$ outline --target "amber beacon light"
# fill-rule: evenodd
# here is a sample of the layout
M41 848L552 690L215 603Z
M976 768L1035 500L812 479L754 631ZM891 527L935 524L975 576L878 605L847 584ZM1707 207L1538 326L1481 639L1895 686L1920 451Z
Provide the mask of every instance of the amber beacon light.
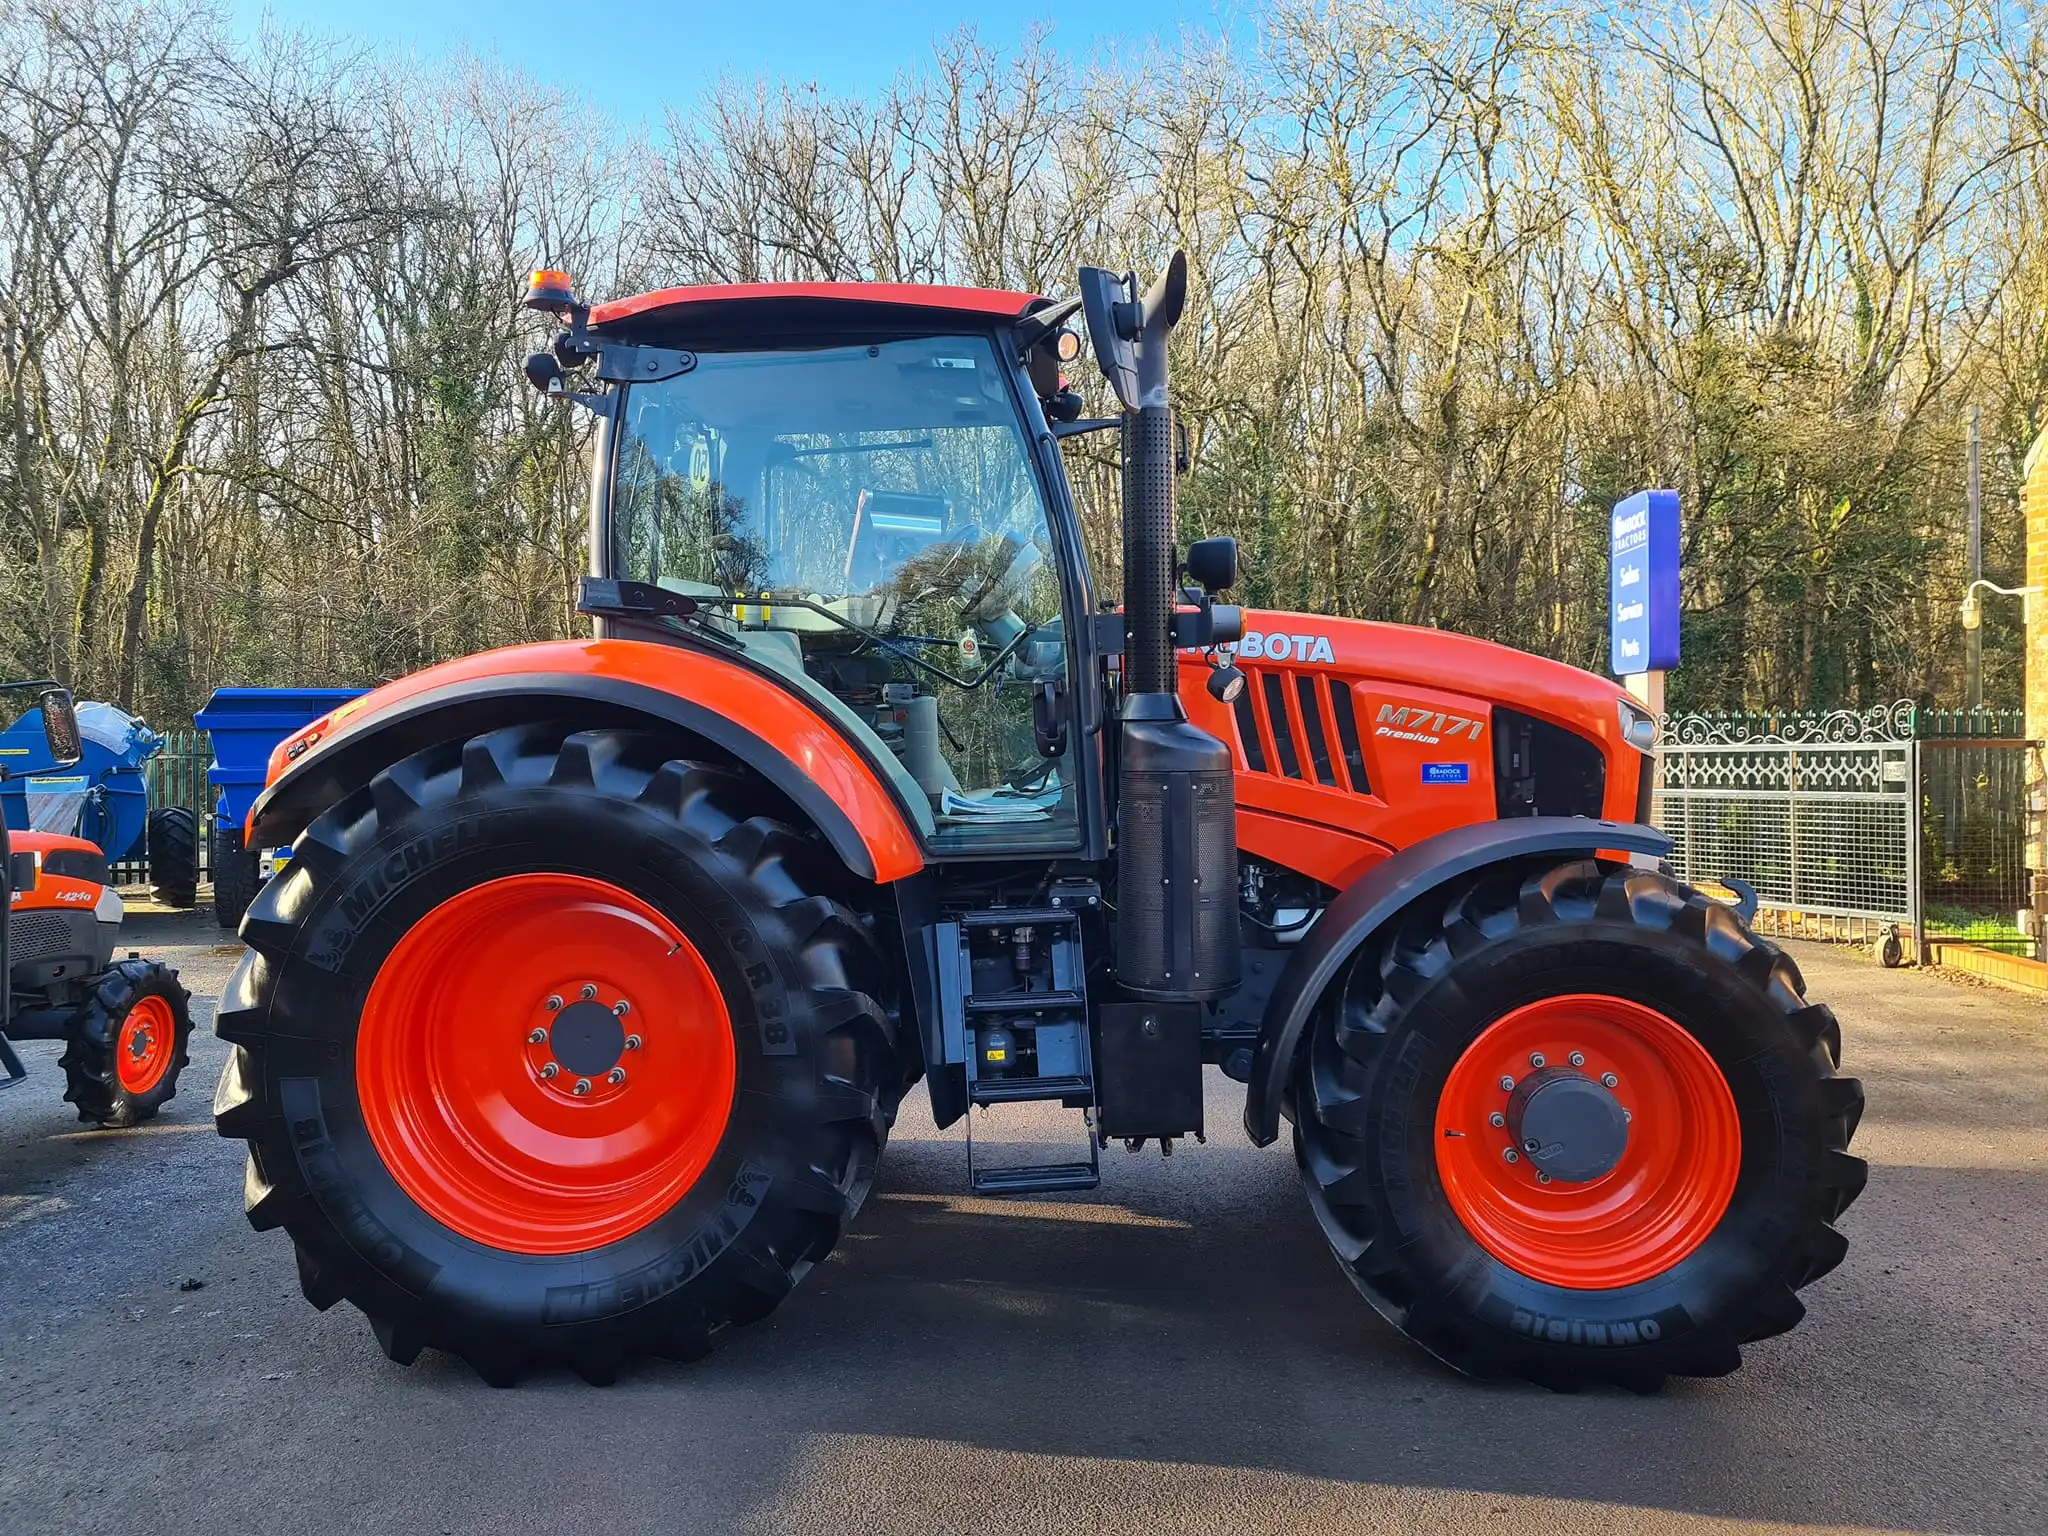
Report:
M571 280L567 272L556 270L542 269L531 272L524 306L529 309L558 314L566 314L575 304Z

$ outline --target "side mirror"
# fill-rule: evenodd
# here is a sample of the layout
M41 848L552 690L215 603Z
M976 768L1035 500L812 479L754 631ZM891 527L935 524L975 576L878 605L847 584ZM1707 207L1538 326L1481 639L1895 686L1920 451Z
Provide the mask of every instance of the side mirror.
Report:
M42 691L39 697L44 735L56 768L73 766L82 759L82 741L73 699L69 690L53 687Z
M1125 410L1137 410L1140 394L1135 343L1141 325L1140 305L1129 296L1133 281L1097 267L1082 267L1079 272L1079 285L1088 332L1099 366Z
M1228 590L1238 578L1238 549L1234 537L1224 536L1197 541L1189 547L1186 562L1187 574L1203 589L1212 594Z

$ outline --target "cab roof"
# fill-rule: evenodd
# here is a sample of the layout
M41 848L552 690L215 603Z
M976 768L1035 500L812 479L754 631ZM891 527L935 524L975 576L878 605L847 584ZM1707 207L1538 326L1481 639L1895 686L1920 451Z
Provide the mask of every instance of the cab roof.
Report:
M954 286L875 283L766 283L671 287L591 306L589 324L600 327L628 320L686 321L718 314L731 315L738 306L765 316L770 305L815 312L827 309L848 320L857 320L864 310L880 320L891 312L918 311L925 317L944 313L985 326L990 319L1014 320L1047 301L1027 292Z

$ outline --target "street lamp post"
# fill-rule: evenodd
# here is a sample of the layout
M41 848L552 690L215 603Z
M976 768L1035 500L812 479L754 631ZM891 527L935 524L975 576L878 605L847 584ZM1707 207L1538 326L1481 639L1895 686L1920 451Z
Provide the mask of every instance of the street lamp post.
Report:
M1998 595L2024 597L2038 594L2048 589L2036 586L2008 588L1979 577L1968 585L1959 609L1963 629L1974 637L1982 625L1982 602L1978 595L1979 589L1986 589ZM1972 677L1972 707L1981 702L1976 688L1977 678Z

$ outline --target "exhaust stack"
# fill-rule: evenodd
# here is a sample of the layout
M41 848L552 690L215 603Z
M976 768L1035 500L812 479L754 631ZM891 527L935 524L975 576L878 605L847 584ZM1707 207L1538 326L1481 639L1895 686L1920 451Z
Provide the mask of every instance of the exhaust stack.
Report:
M1177 571L1175 434L1168 396L1168 339L1185 306L1186 256L1178 251L1151 290L1136 298L1134 279L1083 267L1079 286L1098 361L1123 407L1125 691L1120 713L1117 977L1127 992L1159 1002L1201 1002L1228 993L1240 979L1233 763L1227 746L1189 722L1179 697L1174 625Z

